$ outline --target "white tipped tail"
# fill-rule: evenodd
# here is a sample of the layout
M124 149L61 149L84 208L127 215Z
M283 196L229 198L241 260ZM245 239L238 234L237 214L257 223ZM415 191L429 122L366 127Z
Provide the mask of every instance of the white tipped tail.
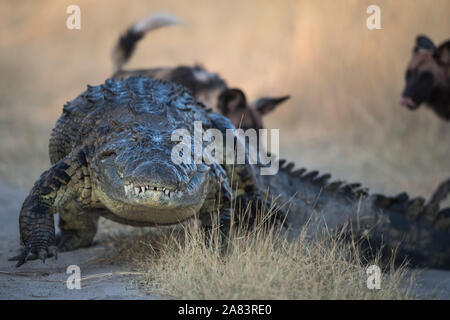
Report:
M181 23L180 19L174 15L159 13L156 14L152 14L132 25L127 30L119 39L112 53L112 59L115 72L121 70L122 66L128 61L135 49L137 42L142 39L146 32L167 26Z
M157 13L159 14L152 14L141 20L130 27L134 32L139 33L145 33L152 30L166 26L171 25L178 24L182 21L177 17L173 15L169 14Z

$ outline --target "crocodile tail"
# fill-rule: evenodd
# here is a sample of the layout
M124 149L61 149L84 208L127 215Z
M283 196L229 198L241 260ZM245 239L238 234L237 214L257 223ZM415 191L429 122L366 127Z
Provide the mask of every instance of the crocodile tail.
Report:
M447 180L441 183L432 195L426 206L427 211L428 210L435 210L439 208L441 202L445 200L448 196L450 193L450 179Z
M450 269L450 208L440 210L439 206L426 206L424 198L416 198L410 199L406 193L402 193L395 197L388 197L381 195L373 195L375 207L382 209L384 217L378 220L377 224L370 233L370 238L385 245L387 250L396 251L396 258L399 263L406 259L414 266Z
M163 27L180 23L180 21L175 15L157 13L159 14L152 14L134 24L127 29L123 35L121 35L112 53L112 60L115 72L121 70L122 66L128 61L135 49L137 42L142 39L147 32Z
M448 195L450 188L450 180L441 183L427 204L422 197L411 198L405 193L401 193L395 197L378 194L370 194L367 188L362 187L359 183L348 183L341 181L330 181L332 175L326 174L320 175L318 171L309 171L303 168L294 169L294 163L288 163L283 159L279 159L279 170L292 177L292 184L296 189L295 180L308 185L308 189L321 190L325 195L334 196L334 200L343 199L349 203L361 203L361 214L360 219L350 215L352 228L351 235L359 238L361 246L369 258L379 250L375 248L382 248L384 253L382 257L391 258L394 251L397 264L401 264L406 260L414 266L450 269L450 208L441 209L439 203Z
M394 209L415 221L427 224L428 225L442 229L448 233L450 230L450 215L449 217L450 208L441 209L440 204L447 196L450 191L450 179L440 184L427 203L425 203L425 199L419 197L410 199L406 193L401 193L394 197L390 197L382 195L373 195L375 200L374 201L376 207L387 210Z
M305 168L301 168L295 169L295 166L293 162L288 162L284 159L279 159L279 166L280 170L287 173L293 180L310 183L311 185L324 190L330 193L340 194L347 199L349 199L357 201L368 196L368 189L364 187L359 183L349 183L339 180L330 182L331 174L326 173L321 175L318 170L308 170Z

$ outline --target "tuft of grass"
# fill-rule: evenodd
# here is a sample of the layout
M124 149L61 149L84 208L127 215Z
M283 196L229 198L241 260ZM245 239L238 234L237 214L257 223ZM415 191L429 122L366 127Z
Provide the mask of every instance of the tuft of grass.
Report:
M207 246L204 231L195 223L188 223L180 227L155 230L135 236L117 239L112 247L116 252L115 259L119 261L129 261L137 271L145 273L138 279L139 287L145 292L182 299L406 299L410 298L408 290L403 287L407 279L405 268L391 269L382 274L381 290L369 290L366 285L367 277L365 270L368 265L377 264L378 259L368 264L362 263L357 246L343 241L339 235L328 234L321 238L310 240L303 232L296 240L290 241L274 228L257 228L251 232L244 232L240 229L236 228L227 240L225 246L221 244L221 233L214 227Z

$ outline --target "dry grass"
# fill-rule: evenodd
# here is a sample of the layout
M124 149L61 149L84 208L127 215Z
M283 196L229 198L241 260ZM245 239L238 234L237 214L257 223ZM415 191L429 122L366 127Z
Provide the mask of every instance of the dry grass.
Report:
M230 238L226 251L220 246L218 233L213 233L211 245L206 247L204 233L193 222L181 228L156 230L136 236L122 236L114 239L112 247L114 252L109 255L116 261L130 261L137 271L146 274L138 280L141 289L149 293L184 299L410 299L409 292L404 288L407 280L405 268L392 269L383 274L380 290L367 290L365 267L378 261L362 263L357 249L334 235L328 235L319 240L310 241L303 235L296 240L289 242L272 230L268 233L260 230L250 234L241 233Z

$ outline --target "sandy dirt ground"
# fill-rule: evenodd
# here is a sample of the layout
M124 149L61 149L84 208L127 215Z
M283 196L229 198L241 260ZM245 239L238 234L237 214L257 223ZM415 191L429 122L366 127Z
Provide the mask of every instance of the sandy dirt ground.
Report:
M106 254L107 247L99 240L93 247L59 254L57 259L48 259L45 265L40 261L31 261L19 268L15 268L15 262L8 261L8 258L15 255L19 245L18 219L17 219L21 204L26 195L26 191L12 187L0 181L0 229L0 299L162 299L155 295L146 295L139 290L137 284L132 280L137 278L126 265L110 265L103 259L98 259ZM450 299L450 272L439 270L430 270L418 270L412 292L417 298L440 299ZM79 265L81 272L81 289L68 289L66 281L70 275L66 273L67 267L74 264Z
M18 219L17 219L21 204L26 195L25 191L10 187L0 182L0 243L0 299L156 299L160 297L146 295L138 290L132 279L136 277L130 274L130 269L124 266L109 265L97 259L105 254L106 248L101 243L87 249L82 249L66 253L60 253L57 260L50 258L43 265L41 261L32 261L19 268L15 268L15 263L7 260L10 256L14 256L19 246ZM66 273L67 267L74 264L80 266L81 276L81 290L67 288L67 280L70 275Z

